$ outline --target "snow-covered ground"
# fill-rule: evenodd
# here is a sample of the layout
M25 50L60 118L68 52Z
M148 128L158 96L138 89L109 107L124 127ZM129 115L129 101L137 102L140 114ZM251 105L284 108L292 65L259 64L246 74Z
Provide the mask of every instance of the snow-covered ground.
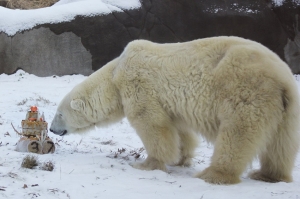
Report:
M252 165L242 176L241 184L227 186L219 185L212 185L192 176L208 166L213 147L202 140L191 168L168 167L169 173L158 171L143 171L132 168L129 163L136 161L142 161L146 155L144 151L139 151L143 146L140 140L126 119L109 127L98 129L83 135L72 135L60 137L49 132L50 136L56 144L56 150L54 154L37 155L38 159L41 164L50 160L54 162L55 168L52 172L42 170L38 167L32 170L21 168L22 159L29 154L15 151L16 144L19 139L12 127L11 123L21 132L21 120L25 118L26 112L31 105L37 105L40 111L44 112L46 121L51 124L58 104L64 95L79 82L83 81L87 77L79 75L56 77L48 77L40 78L20 70L16 73L11 75L1 74L0 79L0 198L32 198L89 199L93 198L128 199L142 198L181 199L185 198L192 199L217 199L226 198L230 199L281 198L300 199L300 157L297 159L293 174L294 182L290 183L278 183L274 184L251 180L247 176L247 172L258 167L258 162L254 161ZM140 158L136 158L140 153ZM23 188L26 183L27 188Z

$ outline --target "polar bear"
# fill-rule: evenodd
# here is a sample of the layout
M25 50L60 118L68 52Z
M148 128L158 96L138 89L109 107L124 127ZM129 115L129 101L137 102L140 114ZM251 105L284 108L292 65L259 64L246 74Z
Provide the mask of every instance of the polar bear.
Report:
M199 134L214 145L214 150L209 167L195 176L207 182L217 184L234 184L240 182L240 175L257 155L260 161L260 169L251 173L249 178L270 182L292 182L291 174L299 145L299 126L300 120L299 97L297 86L294 78L288 66L275 54L259 43L242 38L222 36L202 39L182 43L164 44L159 44L144 40L136 40L129 43L121 55L108 63L74 88L64 98L59 105L50 129L54 133L62 136L68 133L81 132L95 125L101 126L118 121L126 116L142 141L148 155L143 163L134 163L133 167L144 170L153 170L157 169L166 171L166 165L190 166L193 157Z

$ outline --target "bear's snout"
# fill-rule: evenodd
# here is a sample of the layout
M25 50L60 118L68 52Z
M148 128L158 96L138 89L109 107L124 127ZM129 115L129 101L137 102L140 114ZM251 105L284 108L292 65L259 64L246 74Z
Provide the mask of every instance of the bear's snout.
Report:
M50 131L54 133L55 134L62 136L65 136L63 135L67 134L67 130L64 130L60 132L54 131L54 130L50 128Z

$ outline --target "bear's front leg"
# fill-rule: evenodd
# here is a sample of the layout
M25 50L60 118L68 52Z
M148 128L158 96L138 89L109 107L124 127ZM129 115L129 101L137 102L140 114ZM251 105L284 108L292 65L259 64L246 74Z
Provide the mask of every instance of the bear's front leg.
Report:
M194 152L196 148L198 145L198 139L197 134L190 131L186 130L179 129L179 133L181 145L181 157L179 162L174 165L174 166L189 167L190 167L192 163L192 159L194 156Z
M180 138L177 130L169 118L162 110L154 110L152 107L151 110L147 110L147 108L143 108L143 112L139 112L139 115L134 115L134 117L127 116L130 122L143 142L146 151L148 155L147 159L142 163L136 163L132 165L135 168L143 170L161 170L166 171L166 164L171 165L177 163L180 159Z

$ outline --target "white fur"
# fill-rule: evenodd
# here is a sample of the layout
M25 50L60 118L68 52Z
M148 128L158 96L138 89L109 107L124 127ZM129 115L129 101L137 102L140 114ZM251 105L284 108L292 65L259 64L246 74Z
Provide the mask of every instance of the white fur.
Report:
M284 181L289 182L293 180L291 174L294 162L299 146L299 125L300 121L299 96L294 78L288 66L275 54L261 44L248 40L236 37L213 37L184 43L168 44L159 44L141 40L131 41L120 56L107 64L73 89L62 101L50 129L57 134L64 132L75 132L95 125L103 125L117 121L126 116L141 138L149 157L142 163L133 165L137 168L147 170L159 169L166 170L165 164L189 166L197 143L196 132L215 145L213 156L209 167L196 176L210 183L223 184L231 184L240 182L239 176L256 155L260 156L261 169L252 173L250 177L254 179L272 182Z

